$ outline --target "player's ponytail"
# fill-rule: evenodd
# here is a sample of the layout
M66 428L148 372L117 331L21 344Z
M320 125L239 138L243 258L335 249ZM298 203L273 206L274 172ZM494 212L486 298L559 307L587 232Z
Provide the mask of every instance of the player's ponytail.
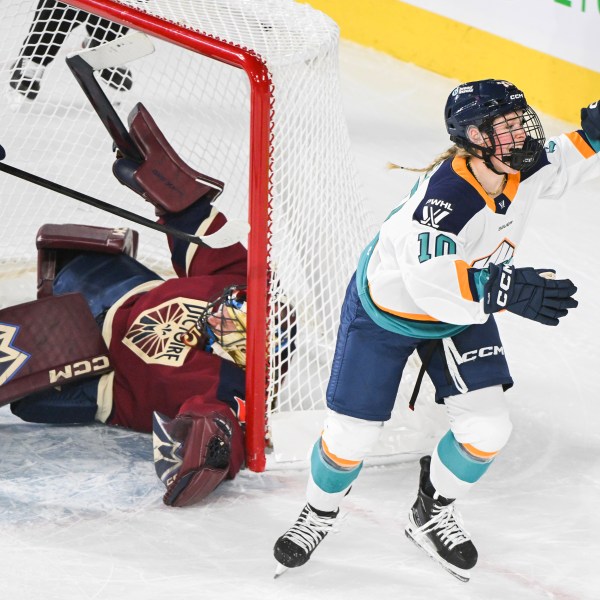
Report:
M428 166L420 168L402 166L389 162L387 166L388 169L399 169L412 172L419 172L417 173L426 172L432 170L445 160L457 156L469 156L470 154L465 150L455 145L453 145L434 159Z

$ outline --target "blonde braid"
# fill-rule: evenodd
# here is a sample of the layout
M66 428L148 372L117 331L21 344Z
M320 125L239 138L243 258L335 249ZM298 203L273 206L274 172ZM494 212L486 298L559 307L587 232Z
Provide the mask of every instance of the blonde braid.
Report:
M455 145L453 145L437 157L427 166L422 168L406 167L398 165L394 163L388 163L388 169L399 169L414 172L427 172L433 169L447 159L457 156L470 156L470 153L463 149Z

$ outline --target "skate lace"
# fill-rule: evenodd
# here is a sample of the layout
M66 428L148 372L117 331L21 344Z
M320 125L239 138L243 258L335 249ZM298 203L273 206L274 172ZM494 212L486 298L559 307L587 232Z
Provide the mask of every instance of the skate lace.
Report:
M302 548L307 552L312 552L327 534L334 529L336 517L321 516L306 507L295 524L288 530L284 536Z
M459 513L455 509L454 503L447 506L434 506L433 510L436 514L427 522L417 529L415 533L424 535L431 532L436 532L437 537L450 549L471 539L470 534L465 530Z

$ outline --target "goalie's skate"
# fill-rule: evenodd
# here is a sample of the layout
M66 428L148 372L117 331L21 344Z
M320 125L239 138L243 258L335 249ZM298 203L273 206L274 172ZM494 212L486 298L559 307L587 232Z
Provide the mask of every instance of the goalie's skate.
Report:
M317 547L332 529L340 510L326 513L313 509L310 505L306 504L295 523L288 531L277 540L274 549L274 556L278 563L275 578L289 568L294 568L304 565Z
M32 101L36 99L39 93L41 88L40 84L45 67L28 58L21 58L11 66L11 76L9 82L10 87L23 98Z
M461 581L466 582L470 580L471 569L475 566L478 557L476 548L471 541L470 536L464 529L460 516L456 510L453 500L447 499L437 495L435 499L429 496L423 488L429 474L430 456L421 458L421 477L417 500L409 513L409 523L405 530L406 536L446 570Z

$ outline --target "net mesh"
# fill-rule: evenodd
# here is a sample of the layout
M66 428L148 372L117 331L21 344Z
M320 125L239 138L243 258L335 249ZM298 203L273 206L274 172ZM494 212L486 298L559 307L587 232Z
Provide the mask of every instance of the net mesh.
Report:
M308 6L285 0L144 0L119 3L256 53L266 63L272 82L271 114L269 232L270 309L264 319L272 350L269 361L267 414L322 410L341 302L361 250L373 235L358 186L341 101L338 70L338 28L329 18ZM112 142L63 60L68 53L109 40L125 31L117 25L52 1L33 2L24 0L6 0L0 29L5 60L0 66L2 141L10 164L153 219L154 209L111 177ZM192 167L227 184L217 206L230 218L248 218L250 86L245 72L154 37L155 52L118 71L101 72L99 81L124 122L135 104L142 101L178 154ZM109 226L132 226L127 221L2 174L1 222L9 224L0 240L0 269L5 275L33 267L35 263L35 232L45 222L70 222ZM161 233L142 230L138 258L162 274L170 274L168 249ZM40 83L32 101L10 86L18 70ZM123 81L130 78L131 90L123 91Z

